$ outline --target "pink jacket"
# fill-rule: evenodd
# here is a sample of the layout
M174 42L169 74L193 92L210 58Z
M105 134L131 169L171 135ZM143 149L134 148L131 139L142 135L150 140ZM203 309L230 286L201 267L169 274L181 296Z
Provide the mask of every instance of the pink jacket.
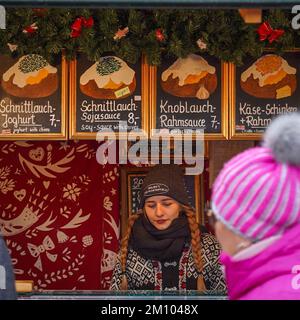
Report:
M248 258L237 260L223 252L220 258L225 267L226 278L228 289L229 299L238 300L300 300L300 224L288 230L279 238L262 251Z

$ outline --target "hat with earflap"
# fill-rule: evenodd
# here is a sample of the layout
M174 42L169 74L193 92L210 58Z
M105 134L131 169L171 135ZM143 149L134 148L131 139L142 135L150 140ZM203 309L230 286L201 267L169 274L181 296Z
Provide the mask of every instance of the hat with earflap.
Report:
M272 121L265 133L262 146L249 149L237 155L224 165L213 186L212 197L212 209L217 218L231 230L236 233L253 241L260 240L279 234L288 228L300 223L300 113L295 113L281 116Z

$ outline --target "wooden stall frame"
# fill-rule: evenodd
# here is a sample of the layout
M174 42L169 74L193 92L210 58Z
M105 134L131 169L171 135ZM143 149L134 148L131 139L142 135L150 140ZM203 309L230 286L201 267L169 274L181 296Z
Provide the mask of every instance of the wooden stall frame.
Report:
M127 229L128 219L132 213L132 209L130 201L132 195L132 191L129 187L130 178L133 174L133 176L146 176L152 166L144 167L130 167L122 166L121 169L121 207L121 237L124 236ZM195 202L196 218L197 222L203 225L205 221L204 212L204 201L205 203L204 194L204 187L203 174L199 175L194 175L194 182Z
M96 140L97 136L97 132L76 132L76 116L77 94L76 96L77 88L76 84L77 80L77 69L76 65L77 63L76 58L70 62L70 68L69 95L70 108L69 119L69 139L75 139ZM148 103L149 99L148 82L149 77L148 75L149 71L149 67L146 61L146 57L142 55L141 60L141 78L142 114L142 129L148 137L149 135L149 120ZM118 140L127 139L128 133L123 133L115 132L115 136L116 136ZM107 133L103 132L103 136Z
M229 63L229 139L234 140L261 140L263 133L236 133L235 129L236 123L235 121L236 113L235 114L236 109L236 67L234 63ZM294 49L283 51L286 52L300 52L300 48L294 48ZM265 49L263 53L263 54L267 53L271 53L275 51L271 49Z
M221 133L204 133L204 140L227 140L229 136L228 115L229 106L228 101L228 96L229 90L228 86L229 82L228 75L229 77L229 69L228 71L229 63L221 61L221 66L221 125ZM149 92L149 96L150 112L151 115L150 120L150 137L153 136L151 132L152 129L156 129L156 111L157 105L156 107L157 89L157 66L150 66ZM194 140L195 138L195 133L186 136Z
M20 134L0 134L0 140L39 140L68 140L68 125L67 121L68 117L68 110L67 106L68 102L68 95L67 91L68 85L68 66L65 55L62 53L61 64L61 74L62 72L61 79L61 133L48 133L32 134L28 133Z

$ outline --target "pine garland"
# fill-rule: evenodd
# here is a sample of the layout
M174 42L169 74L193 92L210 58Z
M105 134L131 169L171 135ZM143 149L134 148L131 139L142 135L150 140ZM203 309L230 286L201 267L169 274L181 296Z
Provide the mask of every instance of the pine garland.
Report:
M129 63L134 63L140 58L141 54L145 54L148 62L153 65L159 65L164 57L184 57L191 53L207 53L220 59L241 65L244 58L250 56L255 58L259 57L265 48L270 48L268 41L260 42L256 31L258 26L245 24L237 10L204 9L194 10L171 9L167 10L130 10L108 9L56 9L52 8L39 10L30 8L20 9L8 8L7 13L7 30L0 30L0 54L11 54L16 57L31 53L41 55L51 62L64 51L68 60L74 58L78 52L83 53L92 61L96 61L103 55L113 53ZM272 43L272 48L280 54L285 50L296 47L299 43L299 32L291 29L291 13L287 11L277 10L264 11L263 20L269 22L273 28L280 28L285 30L284 36ZM71 37L71 27L77 17L93 17L94 23L91 28L82 28L80 36L76 38ZM127 35L119 39L114 39L116 32L126 27L130 28ZM24 28L34 24L38 28L32 33L24 32ZM199 39L206 44L206 49L200 49L196 43ZM159 41L155 33L160 28L164 37ZM11 53L8 43L12 45L17 45L17 49Z

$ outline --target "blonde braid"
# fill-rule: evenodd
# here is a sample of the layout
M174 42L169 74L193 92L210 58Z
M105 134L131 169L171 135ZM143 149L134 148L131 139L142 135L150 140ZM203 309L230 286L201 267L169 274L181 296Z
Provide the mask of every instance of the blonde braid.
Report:
M134 223L140 216L143 212L144 211L140 210L135 214L132 214L129 219L126 233L123 238L121 242L121 250L120 248L121 254L121 265L122 275L121 286L121 290L127 290L128 288L128 283L127 278L125 273L126 269L126 265L128 250L128 245L132 229Z
M184 206L186 205L182 206L183 210L187 217L191 234L191 241L193 256L196 267L199 274L197 281L197 289L201 291L205 291L206 289L205 283L203 277L203 263L202 258L201 239L201 235L199 227L196 221L195 212L190 206Z

